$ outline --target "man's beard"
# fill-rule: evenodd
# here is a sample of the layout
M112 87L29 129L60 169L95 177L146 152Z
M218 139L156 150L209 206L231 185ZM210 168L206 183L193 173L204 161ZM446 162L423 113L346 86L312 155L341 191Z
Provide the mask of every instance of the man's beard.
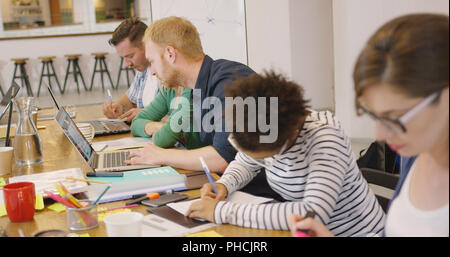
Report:
M179 86L183 86L181 80L182 77L180 72L178 70L170 68L169 68L167 64L166 68L167 74L167 78L166 80L162 80L159 78L158 78L162 84L168 88L177 89Z

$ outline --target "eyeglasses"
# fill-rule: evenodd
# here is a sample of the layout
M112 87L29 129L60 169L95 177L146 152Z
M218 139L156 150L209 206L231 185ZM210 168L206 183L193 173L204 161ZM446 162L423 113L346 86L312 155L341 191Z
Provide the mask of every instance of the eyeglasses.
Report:
M282 155L285 151L287 148L289 140L287 140L282 147L279 152L279 153L271 157L267 157L263 159L255 159L250 156L246 154L247 159L248 158L253 162L264 168L269 169L269 166L272 166L272 163L275 158L276 160L276 157ZM233 147L237 150L241 152L246 153L243 151L238 147L234 137L232 133L230 133L228 137L228 140Z
M440 91L432 94L427 97L421 102L399 118L397 119L384 118L376 116L373 112L369 111L367 107L361 102L359 108L366 114L374 120L379 122L388 129L398 134L402 133L406 133L406 129L405 124L421 111L423 109L436 99L440 95Z

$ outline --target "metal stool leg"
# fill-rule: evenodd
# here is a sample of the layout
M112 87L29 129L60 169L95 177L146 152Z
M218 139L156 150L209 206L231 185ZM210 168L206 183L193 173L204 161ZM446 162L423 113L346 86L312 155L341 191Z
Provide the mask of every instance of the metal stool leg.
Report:
M20 66L20 67L22 74L23 77L27 88L27 92L28 96L34 97L31 87L28 77L28 76L25 69L24 63L23 62Z
M53 63L52 59L49 63L50 66L52 70L52 73L48 76L53 76L56 82L61 94L63 94L63 91L60 84L58 79L56 73Z
M104 70L106 73L109 79L111 86L112 89L117 89L114 86L114 84L112 80L108 69L107 66L105 59L106 58L102 58L102 61L104 66Z
M120 88L119 87L120 77L122 69L123 62L123 58L121 56L121 60L118 73L117 81L116 85L116 89Z
M105 88L104 87L104 79L103 75L104 71L102 59L99 60L100 66L100 72L101 78L102 88L103 92Z
M16 76L16 73L18 65L19 64L15 63L15 68L14 69L13 76L11 84L12 85L16 78L17 77L17 78L21 78L19 76ZM22 84L21 85L22 87Z
M85 91L88 91L88 89L85 83L83 76L81 72L81 70L78 64L78 59L74 60L74 65L76 69L74 71L76 72L75 76L79 75L81 78L81 80L85 89Z
M42 66L40 78L38 89L37 96L41 95L40 94L40 91L41 87L44 74L44 71L45 63L43 63Z
M95 78L96 69L98 60L96 57L95 60L94 69L91 79L90 89L89 90L91 91L93 86L94 76Z
M70 64L71 66L72 60L70 59L68 59L68 65L66 70L66 74L64 79L63 90L62 92L64 93L66 88L66 85L69 74L70 68Z

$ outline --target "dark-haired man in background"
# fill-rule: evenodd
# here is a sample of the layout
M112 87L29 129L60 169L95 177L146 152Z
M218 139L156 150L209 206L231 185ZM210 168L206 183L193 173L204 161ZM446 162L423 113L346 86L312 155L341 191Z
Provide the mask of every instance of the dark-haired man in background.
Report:
M116 117L120 119L125 119L129 122L147 105L154 99L158 91L158 84L157 79L152 76L148 71L150 66L145 56L145 47L142 41L147 25L137 18L129 18L122 22L113 33L112 37L109 41L110 45L114 46L117 52L124 60L125 65L136 70L137 72L132 85L124 95L112 103L108 100L104 103L103 108L104 115L110 118Z

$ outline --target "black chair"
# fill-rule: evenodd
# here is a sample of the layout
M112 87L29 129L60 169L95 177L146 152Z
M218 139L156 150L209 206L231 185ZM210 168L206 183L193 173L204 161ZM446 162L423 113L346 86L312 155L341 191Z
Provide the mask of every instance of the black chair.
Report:
M395 189L399 179L399 175L373 169L367 168L361 168L362 176L368 181L369 185L374 192L377 199L382 208L386 212L389 203L395 191Z

